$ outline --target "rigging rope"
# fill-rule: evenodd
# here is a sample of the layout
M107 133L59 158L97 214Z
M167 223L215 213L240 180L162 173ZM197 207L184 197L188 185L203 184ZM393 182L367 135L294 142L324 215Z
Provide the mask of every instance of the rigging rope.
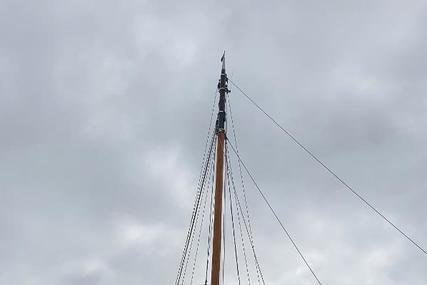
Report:
M421 251L427 255L427 251L410 237L401 229L377 209L360 194L356 191L340 177L311 151L305 146L291 133L283 127L270 115L265 111L245 92L236 84L230 79L229 80L232 85L238 89L252 104L266 116L281 130L295 143L328 172L340 182L347 189L371 209L409 241Z
M236 270L238 282L239 285L241 284L240 269L239 270L238 255L236 240L235 229L234 217L233 206L230 183L230 179L228 178L227 179L227 183L229 196L230 203L229 201L231 219L232 231L234 248L235 260L236 266ZM226 172L227 172L227 177L230 177L229 176L229 172L227 167ZM227 165L228 166L228 163L226 161L226 167ZM226 155L226 160L228 159Z
M252 240L253 240L253 236L251 224L250 219L249 209L247 199L246 192L243 175L241 164L239 160L237 160L239 169L240 179L244 201L249 230L250 238ZM238 143L237 138L234 121L232 113L231 104L231 98L229 97L230 98L226 101L228 102L228 107L231 120L232 131L234 139L234 141L237 153L239 153ZM260 268L256 267L258 284L260 284L260 276L259 269Z
M210 211L209 218L210 216L210 221L208 230L207 251L206 265L205 274L205 285L207 285L208 273L209 266L210 252L211 246L212 234L213 226L212 228L213 220L213 212L214 202L213 197L214 189L215 173L214 175L215 165L215 159L213 159L212 167L211 174L212 172L211 179L211 198ZM215 147L215 153L216 151L216 145Z
M187 258L189 245L191 240L194 233L194 226L198 210L200 203L201 194L206 178L208 163L205 163L205 167L203 167L204 170L201 176L201 185L196 193L195 201L194 203L192 215L190 221L190 225L188 230L186 239L181 259L179 266L175 283L177 285L179 284L181 280L184 267ZM212 151L215 139L215 134L213 134L210 145L208 153L209 158L212 154Z
M211 131L212 129L213 116L215 108L217 96L218 94L217 89L215 89L215 94L212 105L209 126L202 160L201 165L201 170L199 175L198 184L198 190L195 195L195 199L189 227L180 263L178 269L177 275L175 283L177 285L179 284L182 277L182 273L184 266L188 253L188 249L191 238L194 233L194 224L200 201L200 196L203 186L206 175L208 165L206 156L208 155L210 157L212 153L212 148L215 147L214 142L216 137L214 131ZM211 138L211 142L208 150L209 137Z
M225 274L226 251L226 222L227 202L226 198L227 196L225 195L226 183L223 183L223 189L222 193L223 197L223 206L222 217L222 237L223 241L222 249L223 247L222 266L221 265L222 272L222 284L224 284ZM226 175L225 180L227 179L227 176Z
M202 213L202 217L200 225L198 237L197 242L196 250L193 261L192 272L190 281L190 285L192 285L194 277L197 259L200 245L201 237L205 215L206 208L208 199L208 189L211 187L210 182L208 182L205 193L205 197L203 209ZM212 155L209 161L208 162L211 166L214 160L214 156ZM213 175L212 171L213 172L211 167L209 167L209 175ZM212 192L211 190L210 200L210 204L212 204ZM207 181L211 181L210 179Z
M251 284L250 273L248 264L248 260L246 250L244 237L241 223L240 214L238 210L236 212L237 221L238 221L240 239L243 255L245 263L246 276L248 284ZM229 158L226 154L226 168L227 176L231 176L230 172L229 159ZM233 182L232 181L233 189L234 190L235 190ZM234 200L236 204L236 208L237 207L236 198ZM230 180L233 181L233 178ZM227 151L226 149L226 153L227 155Z
M206 158L209 140L209 138L213 138L211 137L216 135L215 134L212 130L213 120L214 117L213 117L215 109L216 102L218 95L217 89L216 91L215 89L215 94L213 102L211 109L210 115L209 126L206 139L203 155L199 177L198 186L200 186L200 185L202 174L204 167L207 158Z
M231 181L232 183L236 206L238 210L237 213L238 221L240 221L239 216L239 210L241 215L248 237L250 237L250 231L249 233L248 222L250 221L246 222L246 221L242 207L240 201L239 196L238 196L234 182L233 175L231 175ZM255 264L258 270L263 284L265 285L265 282L261 269L255 249L254 240L249 238L249 240L253 254L254 258ZM226 146L227 146L229 142L232 147L234 147L232 145L226 137ZM228 147L226 147L226 154L229 158L229 154ZM229 167L231 173L232 170L230 165L226 166ZM244 167L243 163L242 164Z
M242 160L240 156L236 151L232 144L230 143L228 139L227 138L228 143L231 147L233 151L242 165L248 175L254 184L256 188L261 195L263 199L264 200L276 219L288 238L291 242L298 253L311 273L318 283L319 285L323 285L320 281L312 268L309 264L299 248L296 244L294 240L272 207L265 195L260 188L252 175L249 171L245 164Z
M200 212L198 207L196 216L195 223L196 226L194 227L193 234L191 238L189 250L190 250L188 255L187 255L184 272L182 280L182 284L186 283L185 282L186 275L188 266L188 263L190 259L194 241L195 236L194 232L196 229L197 224L199 220ZM208 177L209 170L209 166L213 156L211 151L208 156L206 162L207 164L205 170L204 176L202 181L201 190L201 196L200 200L202 200L204 194L208 191L204 191L205 189L205 184L207 175ZM205 211L203 209L203 215L200 228L200 233L201 233L204 216ZM199 237L199 243L198 241L195 257L197 259L198 247L200 243L200 235ZM205 205L206 207L206 203L207 195L206 193L205 201ZM190 285L192 283L192 279L191 281Z

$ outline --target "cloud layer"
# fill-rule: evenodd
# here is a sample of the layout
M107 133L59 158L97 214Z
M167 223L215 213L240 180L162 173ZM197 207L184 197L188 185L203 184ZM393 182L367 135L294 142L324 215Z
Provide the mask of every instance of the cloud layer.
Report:
M427 247L427 177L427 152L424 145L427 140L427 41L425 34L427 7L424 1L278 1L264 2L86 1L17 1L1 0L0 5L0 245L0 284L79 284L171 284L174 280L190 214L219 70L221 52L226 49L229 76L360 192L423 245ZM427 282L426 257L365 207L286 138L232 88L230 95L242 156L325 284L402 284L421 285ZM248 187L250 204L260 261L268 284L315 284L313 280L253 189Z

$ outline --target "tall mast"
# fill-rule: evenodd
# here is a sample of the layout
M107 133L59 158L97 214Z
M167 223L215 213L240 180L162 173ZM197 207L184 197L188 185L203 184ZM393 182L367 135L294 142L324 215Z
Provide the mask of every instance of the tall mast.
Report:
M225 122L226 118L225 109L226 95L229 91L227 87L228 80L225 68L225 51L221 59L222 63L221 74L218 86L220 96L219 101L219 111L217 116L216 127L217 142L215 188L214 220L213 237L212 268L211 266L211 285L219 285L221 266L221 249L222 227L222 207L223 185L224 163L225 128Z

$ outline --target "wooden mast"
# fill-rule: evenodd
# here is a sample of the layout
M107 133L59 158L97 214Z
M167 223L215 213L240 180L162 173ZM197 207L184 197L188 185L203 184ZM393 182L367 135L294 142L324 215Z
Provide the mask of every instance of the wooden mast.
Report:
M218 84L218 88L220 96L219 101L219 110L216 123L217 147L216 160L215 193L214 216L213 239L212 263L211 272L211 285L219 285L221 266L221 251L222 229L222 208L223 186L224 162L225 131L225 109L226 95L229 91L227 87L228 78L225 69L225 52L221 59L222 63L221 76Z

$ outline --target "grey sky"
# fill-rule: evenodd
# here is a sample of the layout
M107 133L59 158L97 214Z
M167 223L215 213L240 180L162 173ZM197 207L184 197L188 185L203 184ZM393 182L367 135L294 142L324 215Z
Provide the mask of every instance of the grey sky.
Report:
M219 73L221 52L226 48L228 75L360 192L425 247L427 243L427 153L425 146L427 139L427 4L423 1L193 1L36 1L0 0L0 284L49 285L171 284L174 280L187 228L209 120L209 114ZM330 284L422 285L427 283L427 258L357 200L286 138L232 88L230 96L243 157L325 285ZM316 284L253 190L249 188L249 199L260 260L268 284Z

